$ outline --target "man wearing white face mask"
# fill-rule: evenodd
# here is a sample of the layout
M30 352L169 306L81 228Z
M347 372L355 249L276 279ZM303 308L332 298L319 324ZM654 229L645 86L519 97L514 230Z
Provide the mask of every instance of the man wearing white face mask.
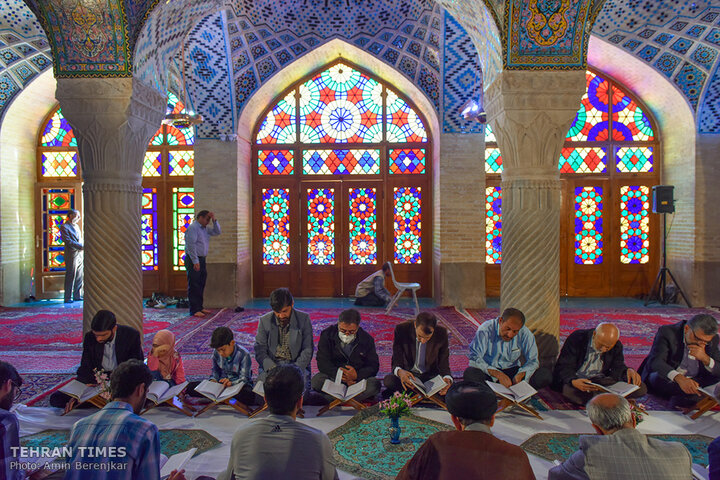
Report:
M374 397L380 392L380 383L376 376L379 369L379 361L374 340L368 333L359 326L360 320L360 313L354 309L344 310L340 315L338 323L323 330L319 339L316 359L319 373L313 376L311 383L314 390L321 392L324 382L328 379L334 381L338 370L342 370L342 380L344 384L349 386L367 379L366 391L354 398L359 401ZM323 394L329 400L334 399L327 394Z

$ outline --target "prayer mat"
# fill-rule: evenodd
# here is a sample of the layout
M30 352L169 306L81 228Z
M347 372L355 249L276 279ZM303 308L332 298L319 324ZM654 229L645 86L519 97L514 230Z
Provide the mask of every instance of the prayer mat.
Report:
M202 453L213 448L222 443L216 438L204 430L182 429L173 429L169 430L159 430L161 449L161 453L168 457L188 450L191 448L197 448L198 450L195 455ZM38 433L26 436L21 438L21 445L27 447L36 447L61 448L66 445L69 440L70 430L45 430Z
M385 480L394 479L405 464L422 444L433 434L442 431L454 430L452 426L413 415L400 417L401 443L394 445L389 442L390 418L379 413L379 407L373 406L358 413L342 426L332 431L328 435L333 445L334 455L338 469L361 477L367 480Z
M555 460L564 461L579 448L579 437L584 434L542 433L536 433L520 445L527 453L535 455L551 462ZM707 446L714 439L703 435L664 434L656 435L647 435L657 440L680 442L686 447L692 456L694 463L704 466L708 465Z

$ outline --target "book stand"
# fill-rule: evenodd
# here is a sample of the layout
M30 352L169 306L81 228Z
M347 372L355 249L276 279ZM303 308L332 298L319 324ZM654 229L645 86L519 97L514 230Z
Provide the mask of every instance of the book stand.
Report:
M346 401L335 399L327 405L321 408L318 412L316 416L320 416L325 413L339 406L349 406L354 408L359 411L366 409L367 407L353 398Z

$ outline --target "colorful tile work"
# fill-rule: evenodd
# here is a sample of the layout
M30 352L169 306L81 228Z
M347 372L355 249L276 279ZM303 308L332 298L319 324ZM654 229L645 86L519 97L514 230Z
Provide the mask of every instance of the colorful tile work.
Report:
M676 56L669 53L664 53L654 62L654 66L660 71L668 77L671 77L675 69L680 62L680 58Z
M694 111L697 107L700 93L705 82L707 75L698 68L691 64L686 62L680 70L673 80L685 95L692 106Z
M709 70L713 65L718 54L717 50L710 47L700 45L696 48L691 55L691 59L700 65Z

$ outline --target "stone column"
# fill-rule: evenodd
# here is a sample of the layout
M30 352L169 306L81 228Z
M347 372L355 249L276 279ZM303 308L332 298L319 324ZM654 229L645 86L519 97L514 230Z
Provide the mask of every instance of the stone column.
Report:
M440 163L435 175L436 180L434 188L435 200L434 205L436 246L434 250L435 292L437 302L444 306L455 306L459 308L485 308L485 201L484 137L482 133L470 134L442 134L440 138L440 156L435 163Z
M502 239L501 288L501 309L514 307L524 312L528 327L535 333L540 353L541 364L553 363L558 352L559 318L559 218L561 205L558 161L567 131L573 120L585 89L585 71L504 71L486 90L486 110L496 135L503 159L502 190L503 234Z
M114 312L120 324L132 326L142 333L143 329L140 229L141 225L140 211L142 162L149 141L160 125L165 111L165 95L135 79L127 78L88 78L72 79L60 78L58 82L56 95L64 115L72 127L77 138L80 163L83 177L84 233L85 248L83 330L89 330L92 318L99 309L107 309Z

